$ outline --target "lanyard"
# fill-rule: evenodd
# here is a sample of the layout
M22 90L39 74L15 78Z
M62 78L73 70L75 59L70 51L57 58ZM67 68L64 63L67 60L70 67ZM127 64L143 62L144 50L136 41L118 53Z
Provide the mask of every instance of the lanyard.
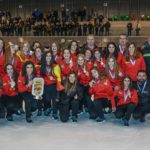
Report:
M109 69L109 73L112 79L116 78L115 77L115 73L113 74Z
M29 78L28 76L28 81L32 81L33 77L33 76L32 74Z
M23 53L25 56L29 56L29 52L23 51Z
M124 51L121 46L119 46L121 54L125 53L124 52Z
M13 81L12 76L13 75L9 75L9 76L11 83Z
M129 89L126 94L125 90L124 93L124 101L126 102L129 95Z
M134 60L130 59L131 64L134 65L135 65L136 60Z
M139 85L140 84L137 84L139 89L142 94L146 86L147 82L146 80L145 82L142 89L141 88Z
M51 71L51 68L50 67L46 67L46 69L48 73L49 75Z
M12 56L12 59L11 64L14 65L15 59L14 61L14 56Z
M84 64L83 71L85 74L87 71L85 66Z
M3 56L3 48L0 53L0 56Z

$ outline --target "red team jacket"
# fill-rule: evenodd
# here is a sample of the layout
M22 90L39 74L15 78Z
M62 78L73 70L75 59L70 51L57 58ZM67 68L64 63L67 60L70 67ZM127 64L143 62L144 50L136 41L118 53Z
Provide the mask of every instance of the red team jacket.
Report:
M137 72L140 70L146 70L146 66L142 55L141 54L139 58L135 60L135 64L132 64L131 61L127 61L123 56L122 67L125 75L126 75L130 76L133 81L136 81L137 80L136 75L137 77Z
M21 55L16 55L16 70L19 74L22 70L23 65L26 61L30 60L31 56L27 55L27 56L23 54L19 54ZM23 56L23 60L22 57L21 56Z
M113 88L117 87L115 86L120 86L122 79L122 78L124 75L124 74L121 68L118 69L119 74L117 78L113 78L113 76L115 73L115 72L110 70L110 72L108 76L108 78Z
M80 84L86 86L88 86L91 79L91 74L90 70L87 70L86 68L86 72L88 72L88 75L86 74L83 68L79 67L77 70L77 78Z
M73 66L71 67L73 68L70 68L70 64L68 64L63 60L59 60L59 62L58 63L61 69L61 76L63 80L67 77L67 74L68 76L71 71L75 71L75 67L76 63L75 60L72 59Z
M138 97L137 93L135 89L133 89L129 92L131 92L131 99L128 95L126 99L125 98L125 93L124 89L120 89L115 91L114 92L114 98L117 97L118 99L117 106L125 105L130 103L134 103L137 104L138 102ZM113 107L117 107L115 106L115 102L113 99L112 106Z
M3 95L12 96L16 96L18 94L17 90L11 87L10 82L11 82L10 78L7 74L2 77L3 87Z
M46 76L43 76L43 78L46 86L47 85L56 84L57 83L57 79L52 73L52 69L50 72L46 71Z
M122 66L122 62L123 56L119 51L118 54L117 62L120 67Z
M18 90L20 93L27 92L31 92L32 90L32 86L28 87L27 88L24 82L24 77L20 75L18 79Z
M90 87L89 90L90 95L94 95L94 100L101 98L107 98L111 100L113 99L113 92L110 82L107 78L103 78L102 81L102 82L101 84L99 80L94 83L93 87Z
M37 75L37 77L40 77L40 70L41 66L40 65L40 61L36 59L33 57L29 60L32 61L34 63Z
M3 55L1 55L0 58L0 75L3 75L4 73L5 60L5 56Z
M106 60L104 59L100 60L102 61L102 63L98 61L96 59L94 62L94 66L96 66L100 69L102 73L105 73L105 67L101 64L104 63L102 64L106 64Z

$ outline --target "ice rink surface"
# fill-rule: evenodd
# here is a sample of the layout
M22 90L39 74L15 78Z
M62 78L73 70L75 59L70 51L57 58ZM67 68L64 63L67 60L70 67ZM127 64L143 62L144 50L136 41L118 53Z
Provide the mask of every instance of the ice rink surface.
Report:
M20 116L14 116L14 122L9 122L3 119L0 120L0 150L150 150L150 116L146 117L146 123L141 123L132 119L129 127L124 127L121 120L114 119L112 115L105 115L107 121L100 123L88 119L88 115L84 114L80 115L77 124L70 121L66 123L62 123L58 120L54 120L50 117L44 117L46 116L37 117L35 113L33 116L33 123L30 124L26 123L24 115Z

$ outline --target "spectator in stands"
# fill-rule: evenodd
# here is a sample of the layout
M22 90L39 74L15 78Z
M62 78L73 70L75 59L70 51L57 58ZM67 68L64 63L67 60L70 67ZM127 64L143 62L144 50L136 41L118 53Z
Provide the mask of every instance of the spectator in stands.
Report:
M105 26L103 22L98 25L100 26L99 29L100 27L99 32L99 36L103 36L104 34L104 26Z
M131 36L132 34L133 26L131 22L130 21L127 25L127 30L128 36Z
M83 36L86 36L87 34L87 27L88 29L87 23L84 23L83 26Z
M89 34L93 34L93 30L94 26L93 27L92 22L89 22L88 27Z
M140 34L141 29L141 25L139 21L140 20L137 20L136 27L135 26L136 36L139 36Z
M32 16L35 17L35 18L37 21L42 19L43 15L42 15L41 11L36 8L33 13Z
M97 22L94 27L96 37L97 35L98 37L99 27L99 23Z
M111 25L109 21L108 19L104 25L105 31L105 36L109 36L110 32L110 29Z

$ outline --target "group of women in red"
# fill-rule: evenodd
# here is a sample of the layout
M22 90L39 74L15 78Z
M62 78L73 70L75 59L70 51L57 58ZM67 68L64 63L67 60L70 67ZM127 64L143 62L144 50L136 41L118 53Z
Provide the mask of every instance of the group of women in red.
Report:
M78 43L75 41L71 42L68 48L64 48L63 50L59 50L56 43L52 43L51 47L43 50L39 41L33 42L32 49L26 40L20 47L10 42L6 46L3 40L0 38L0 75L1 79L0 96L0 117L6 117L8 121L13 121L13 114L19 114L25 112L27 122L32 122L32 112L37 109L37 116L41 116L43 113L46 117L52 114L53 119L59 119L63 122L67 122L71 116L72 121L76 122L78 118L78 113L85 111L89 114L89 118L102 123L105 119L104 114L113 112L117 118L122 117L124 125L128 125L132 114L138 103L138 98L136 90L132 87L132 83L137 81L136 77L139 70L146 70L145 62L141 54L137 49L135 43L130 43L126 48L122 54L114 42L109 42L103 52L100 48L88 48L84 49L78 47ZM41 99L36 100L32 94L32 90L33 80L36 76L44 79L44 93ZM119 115L122 111L124 112L122 116Z

